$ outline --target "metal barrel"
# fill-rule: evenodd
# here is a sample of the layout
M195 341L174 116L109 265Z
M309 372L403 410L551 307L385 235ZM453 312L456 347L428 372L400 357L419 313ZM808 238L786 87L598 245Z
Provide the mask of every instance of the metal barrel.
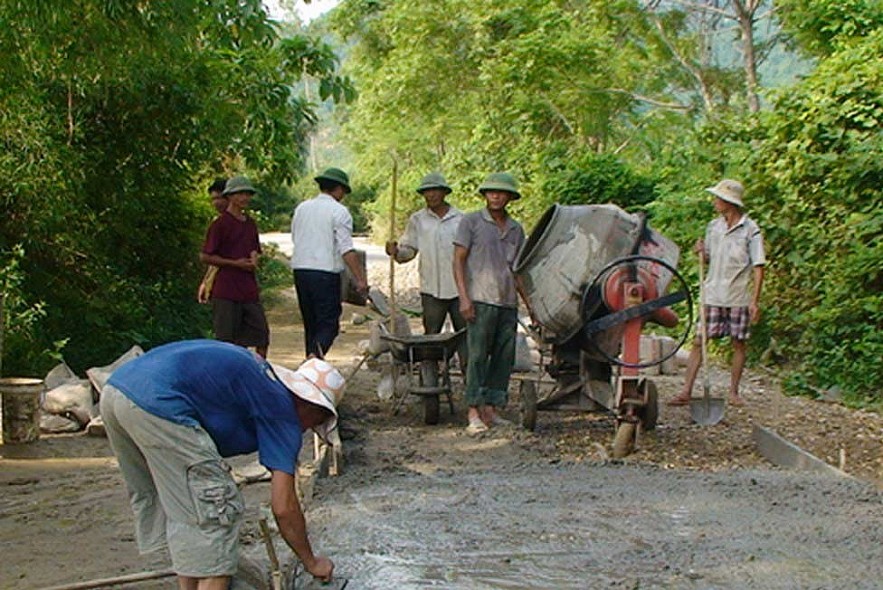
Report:
M4 444L32 442L39 439L39 429L40 405L44 387L44 380L33 378L14 378L0 378L0 396L2 396L2 432Z

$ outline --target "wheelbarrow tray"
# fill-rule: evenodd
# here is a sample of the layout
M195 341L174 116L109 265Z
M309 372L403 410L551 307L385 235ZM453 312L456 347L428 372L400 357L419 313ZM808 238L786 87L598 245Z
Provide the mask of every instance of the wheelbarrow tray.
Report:
M381 338L389 344L391 354L396 361L410 363L424 361L448 361L456 351L466 335L466 328L453 332L445 332L434 334L400 336L386 333L381 334Z

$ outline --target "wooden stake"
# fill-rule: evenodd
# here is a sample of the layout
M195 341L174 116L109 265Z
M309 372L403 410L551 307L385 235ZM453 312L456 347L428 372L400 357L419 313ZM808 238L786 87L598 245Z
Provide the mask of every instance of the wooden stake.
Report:
M176 572L169 570L159 571L143 572L110 578L98 579L82 582L44 588L43 590L85 590L133 583L175 576Z
M393 242L396 238L395 231L395 221L397 186L397 157L393 154L393 163L391 185L391 194L389 218L389 240ZM391 322L390 331L396 334L396 319L397 311L396 306L395 283L395 259L391 255L389 263L389 289L390 293L389 300L390 316Z

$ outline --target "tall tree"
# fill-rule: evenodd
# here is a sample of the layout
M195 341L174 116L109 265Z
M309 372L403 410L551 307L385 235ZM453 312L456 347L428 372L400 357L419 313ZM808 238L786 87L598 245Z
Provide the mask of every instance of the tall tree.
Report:
M9 370L44 367L56 342L70 339L64 355L75 366L96 362L103 364L134 342L145 346L203 332L203 312L193 301L191 290L199 272L195 255L209 215L202 196L207 177L246 169L266 182L282 182L295 176L302 165L306 133L314 119L313 106L292 90L305 71L321 79L324 95L341 97L352 90L347 80L336 74L334 53L325 44L303 36L281 39L258 0L159 0L143 4L119 0L73 0L63 6L47 0L24 1L8 0L0 3L0 80L0 174L10 181L0 193L6 215L0 226L0 251L5 257L21 246L16 296L25 308L42 303L46 314L28 342L11 340L4 345Z

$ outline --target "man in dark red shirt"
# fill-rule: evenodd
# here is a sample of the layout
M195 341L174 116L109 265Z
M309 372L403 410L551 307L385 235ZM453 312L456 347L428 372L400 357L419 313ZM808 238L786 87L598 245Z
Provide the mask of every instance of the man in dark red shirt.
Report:
M209 227L200 258L203 263L217 266L219 270L212 289L211 299L215 337L220 340L234 343L246 347L253 346L258 354L266 358L269 342L269 328L259 296L259 289L256 278L256 271L261 250L257 225L244 211L256 191L248 179L239 175L229 180L223 193L229 200L228 208Z

